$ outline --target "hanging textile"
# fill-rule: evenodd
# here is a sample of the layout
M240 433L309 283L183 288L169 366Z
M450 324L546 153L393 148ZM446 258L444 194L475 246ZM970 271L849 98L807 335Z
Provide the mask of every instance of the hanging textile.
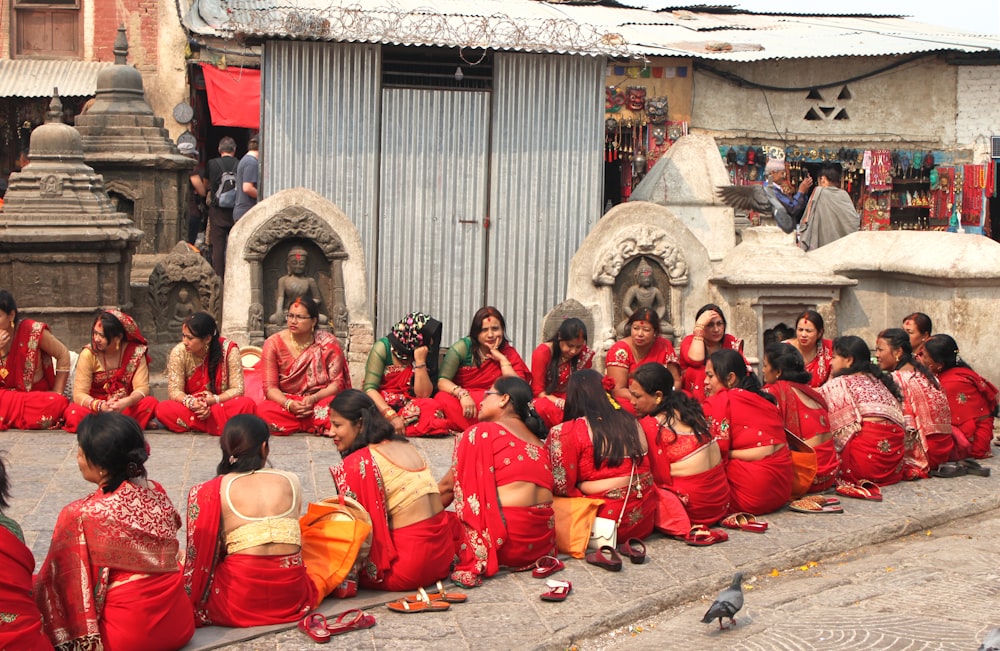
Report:
M221 70L212 64L201 63L204 76L212 125L217 126L229 126L259 129L260 123L260 112L261 78L259 69L242 68L231 66Z

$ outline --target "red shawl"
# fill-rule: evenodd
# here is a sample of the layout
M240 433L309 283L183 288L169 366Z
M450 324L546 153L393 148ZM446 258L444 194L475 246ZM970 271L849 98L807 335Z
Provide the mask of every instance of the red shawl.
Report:
M605 365L625 368L630 372L645 363L658 363L662 365L676 364L680 367L680 362L672 344L666 338L658 336L645 356L637 361L635 350L628 340L623 339L617 342L607 351Z
M833 354L833 344L832 340L822 338L816 354L812 360L805 364L805 370L813 375L808 385L815 388L820 386L828 380L832 369L831 365Z
M491 356L484 359L478 367L472 362L472 355L470 351L458 368L452 381L464 389L489 389L502 374L502 369L498 361ZM509 344L504 344L500 350L511 364L516 374L527 382L531 383L531 373L515 348ZM465 341L468 351L472 350L472 343L470 338L466 337L459 341Z
M545 391L547 383L546 378L554 350L558 348L558 343L545 342L539 345L532 354L531 373L531 382L533 393L536 397ZM565 390L572 370L569 362L561 362L558 367L558 385L554 391L548 394L560 398L565 398ZM576 370L591 368L594 354L585 344L579 355Z
M955 367L946 370L938 375L938 379L948 399L951 412L951 420L952 424L958 425L970 420L991 416L997 405L998 391L996 387L971 369L963 367Z
M314 332L314 342L305 348L295 359L278 332L266 340L263 348L262 357L265 366L264 379L264 390L265 396L270 388L278 387L284 393L299 396L306 396L316 392L332 384L337 387L337 393L351 386L349 371L337 337L329 332L318 330ZM291 362L283 365L279 360L282 355Z
M100 488L88 497L68 504L59 514L48 554L35 581L35 599L41 611L45 627L54 644L82 648L96 648L100 643L99 621L113 570L144 574L166 574L178 571L178 546L177 533L181 525L179 516L162 487L152 481L153 490L125 481L113 492L105 495Z
M782 445L787 443L784 421L776 406L765 398L753 392L737 388L721 391L710 396L704 404L704 411L714 438L718 441L721 449L726 457L730 450L738 450L771 445Z
M142 337L133 319L129 316L117 310L106 310L121 322L125 330L125 338L122 356L123 363L117 368L112 370L95 371L91 385L90 396L96 399L121 398L129 395L133 392L132 380L141 363L149 363L146 339ZM92 344L88 344L86 348L90 349L96 359L97 353Z
M707 397L707 385L705 381L705 367L709 356L700 361L692 360L689 355L690 347L693 341L693 335L689 335L681 342L680 353L680 363L682 368L683 384L681 388L700 403L704 403ZM742 353L743 347L743 341L726 332L721 343L722 349L732 349ZM747 369L751 368L747 362Z
M494 575L500 568L499 550L511 536L499 499L498 487L516 481L529 481L543 488L555 490L548 450L524 441L496 422L482 422L466 430L457 438L453 458L455 503L455 512L463 527L463 544L460 550L460 561L455 573L461 573L463 585L478 583L473 577ZM548 552L542 549L541 556Z
M830 431L830 427L826 401L821 394L810 386L783 380L764 386L763 390L777 398L777 406L786 428L801 439L806 440ZM799 398L793 389L797 389L820 405L820 408L809 408Z
M399 556L393 539L389 521L384 483L377 464L374 460L368 446L350 454L338 465L330 469L339 493L357 500L367 511L372 521L372 543L363 570L371 584L381 583L396 562Z
M0 389L10 389L20 391L50 391L54 383L54 372L51 358L39 348L43 333L50 328L44 323L25 319L18 323L7 358L0 366ZM42 369L43 379L35 386L35 375L40 365Z
M231 354L239 354L238 345L234 342L220 337L219 342L223 351L223 354L216 369L215 386L214 394L222 393L229 388L229 370L227 362ZM186 378L184 390L186 394L197 394L209 390L209 362L207 354L202 363L194 369L190 377Z
M414 371L411 363L404 366L386 365L383 372L382 381L378 389L386 403L395 409L400 409L408 402L416 397L412 392Z
M3 612L0 621L0 649L51 649L52 645L42 631L40 614L36 604L32 597L32 575L35 565L34 557L21 538L5 525L4 516L0 515L0 565L3 569L0 575L0 608ZM17 529L16 525L10 524Z
M190 488L187 507L187 543L184 570L184 585L194 608L196 624L202 626L209 623L207 608L214 571L222 556L223 549L221 532L222 522L221 495L221 483L223 476L221 475Z

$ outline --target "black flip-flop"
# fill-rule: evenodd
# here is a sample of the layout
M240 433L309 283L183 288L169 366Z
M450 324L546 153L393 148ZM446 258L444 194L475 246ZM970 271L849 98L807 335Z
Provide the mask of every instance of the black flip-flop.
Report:
M972 459L965 459L959 462L965 469L968 474L983 477L989 477L992 469L984 467L979 463Z
M945 462L929 473L931 476L941 478L952 478L964 476L968 474L968 470L966 466L958 462Z

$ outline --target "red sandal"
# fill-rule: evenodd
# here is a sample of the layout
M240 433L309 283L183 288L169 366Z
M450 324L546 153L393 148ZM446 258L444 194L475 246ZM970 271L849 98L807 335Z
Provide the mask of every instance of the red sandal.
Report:
M572 589L572 584L568 581L562 581L551 579L547 579L546 586L550 589L539 597L544 601L558 602L565 601Z
M298 624L298 629L307 635L317 643L325 643L329 642L331 634L327 627L327 619L320 613L309 613Z
M327 629L330 635L337 635L351 631L370 628L375 625L376 621L374 617L366 614L361 609L350 609L338 615L334 621L327 624Z
M563 562L554 556L543 556L536 561L535 567L532 571L533 578L545 578L554 573L562 570L566 567Z

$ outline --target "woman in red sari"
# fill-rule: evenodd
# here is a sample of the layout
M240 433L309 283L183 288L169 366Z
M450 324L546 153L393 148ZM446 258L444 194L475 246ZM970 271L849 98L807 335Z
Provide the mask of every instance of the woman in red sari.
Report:
M813 449L816 455L817 471L808 492L820 493L834 486L839 473L839 458L833 441L826 402L820 393L811 386L809 373L797 348L786 342L767 346L762 367L764 385L763 390L775 398L786 429L793 433Z
M412 591L443 579L447 576L455 559L457 526L453 513L445 510L437 483L424 456L381 415L372 399L360 391L349 388L338 395L330 404L331 435L344 461L330 469L339 493L354 498L366 509L372 520L372 538L368 558L362 560L359 582L362 587L390 591Z
M533 353L532 358L531 370L535 409L549 429L562 421L565 402L565 392L570 375L578 369L591 368L594 352L587 347L587 332L585 324L579 319L571 317L564 320L552 338L538 346Z
M925 478L941 464L948 461L954 448L954 440L948 399L932 372L912 355L909 335L901 328L890 328L879 333L876 343L876 357L880 368L891 374L903 397L904 428L905 432L903 478L907 480Z
M346 361L336 335L318 329L319 311L317 303L309 297L299 297L289 305L286 315L287 328L272 335L264 343L261 362L264 370L263 384L265 399L257 405L257 412L275 435L288 435L299 431L322 435L329 430L328 405L335 395L351 385Z
M32 596L32 576L35 566L34 557L25 544L23 533L19 525L3 513L3 509L8 508L9 486L4 460L0 457L0 565L3 569L0 575L0 649L15 651L52 651L53 645L43 631L41 614Z
M530 372L517 351L506 338L506 325L503 315L494 307L486 306L478 310L473 318L469 335L454 343L445 355L437 385L439 391L434 398L445 415L449 431L463 431L477 422L479 406L495 380L502 376L516 376L530 382Z
M606 375L614 381L613 396L628 409L632 410L631 395L628 390L629 374L639 366L646 363L658 363L668 368L675 379L675 387L680 388L681 382L681 367L672 343L660 334L660 318L655 310L643 307L636 310L627 321L628 336L612 345L605 358Z
M41 611L45 630L56 649L155 650L169 651L182 648L194 634L194 619L184 587L178 559L180 518L162 486L146 478L147 444L136 421L117 413L102 413L86 417L78 427L78 462L83 478L99 487L94 493L65 507L58 516L49 552L35 580L35 599Z
M903 329L909 337L913 357L927 364L923 358L923 347L927 340L931 337L932 331L932 320L928 315L918 312L914 312L903 319Z
M207 313L199 312L188 317L182 325L182 341L172 349L167 363L168 393L169 400L158 403L155 414L165 428L174 432L196 431L219 436L225 423L233 416L244 413L254 414L256 410L254 401L244 396L243 368L238 345L219 336L215 319Z
M70 370L70 355L66 347L52 335L45 323L24 319L18 320L17 306L14 298L7 290L0 290L0 429L47 429L59 427L69 400L63 395ZM52 358L57 361L53 370Z
M990 446L998 404L998 392L996 387L976 372L960 357L958 345L951 336L942 334L931 337L924 345L924 359L929 369L935 373L948 399L951 412L951 421L969 443L967 454L958 458L971 457L977 459L992 457Z
M442 495L446 506L454 499L455 511L460 527L459 561L451 575L453 581L468 588L480 585L483 578L495 575L502 566L517 570L533 566L540 557L555 554L554 512L552 507L553 477L548 452L539 437L544 435L545 425L531 407L531 388L522 378L502 377L487 391L480 410L481 422L468 429L456 439L452 468L440 482Z
M395 324L387 336L375 342L366 362L363 390L373 400L379 411L393 426L397 434L411 436L448 434L447 423L437 415L438 406L431 398L437 376L442 323L421 312L407 314Z
M556 495L568 497L586 496L605 500L597 515L618 522L617 535L619 542L630 538L645 538L653 531L657 509L657 496L647 454L647 445L641 426L608 392L614 388L611 378L603 378L597 371L585 369L571 375L567 388L566 421L551 430L546 441L552 464Z
M217 468L218 477L190 488L187 510L187 548L184 569L184 585L193 607L196 627L211 625L243 627L298 621L322 599L302 562L299 517L301 507L301 487L296 474L266 468L270 433L266 423L257 416L245 414L233 417L226 425L220 439L222 459Z
M742 355L743 341L726 332L727 323L722 311L717 305L707 304L696 312L696 323L693 333L683 339L680 350L680 361L682 369L682 389L700 403L704 403L708 396L708 389L706 381L706 364L711 354L720 350L736 350Z
M796 324L795 337L782 343L791 344L800 354L804 362L805 371L811 374L808 386L815 388L820 386L828 380L831 372L831 363L833 354L832 341L824 338L824 322L821 315L814 310L807 309L797 317Z
M833 372L829 381L820 388L821 395L826 399L835 445L841 459L839 482L856 486L864 480L875 483L879 487L896 483L902 478L904 437L904 419L901 407L902 396L894 381L871 362L867 344L857 336L843 336L834 340Z
M726 477L720 447L712 437L701 406L693 399L674 389L673 375L662 364L642 364L631 375L630 390L633 405L646 437L650 465L659 499L656 529L667 535L688 535L692 525L713 525L730 513L730 487ZM678 523L675 502L681 504L688 517Z
M100 313L94 323L91 343L83 349L77 362L73 390L73 403L66 408L64 430L75 432L80 422L90 413L118 412L134 418L144 430L152 419L158 401L150 395L147 342L140 332L133 318L117 310L108 310Z
M791 498L793 475L791 456L784 429L784 423L772 397L762 392L755 376L747 372L745 360L739 352L726 349L712 354L706 367L706 381L710 395L703 405L713 436L719 444L726 462L726 473L731 489L731 510L735 513L740 512L761 515L775 511L785 506Z

